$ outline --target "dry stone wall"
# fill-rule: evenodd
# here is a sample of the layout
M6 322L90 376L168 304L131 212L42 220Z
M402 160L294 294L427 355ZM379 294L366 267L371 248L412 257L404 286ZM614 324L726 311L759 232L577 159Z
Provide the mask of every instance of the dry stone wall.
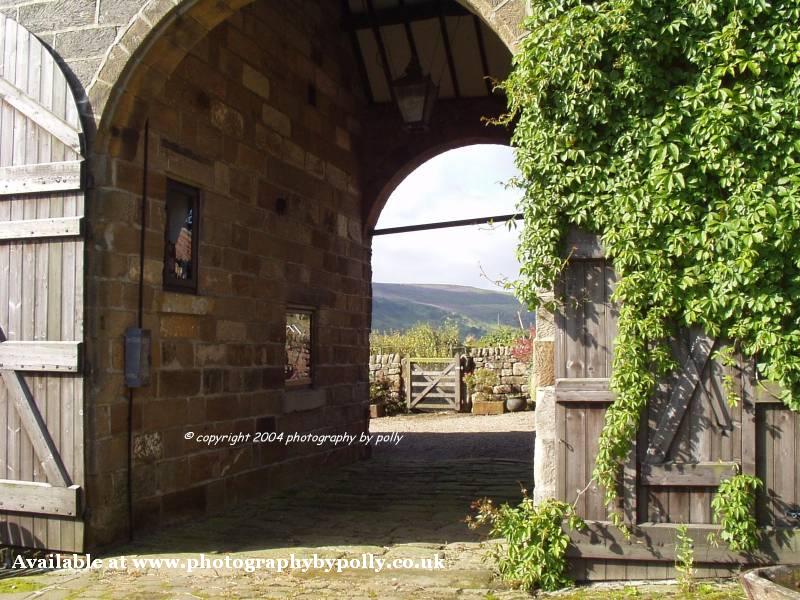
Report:
M403 360L400 354L395 353L389 354L370 355L369 374L370 382L385 380L389 383L389 392L392 400L397 400L401 398L405 392L402 373Z
M468 348L466 355L472 358L476 369L482 368L492 371L496 374L498 382L493 389L493 394L504 400L510 395L527 395L529 390L530 364L514 355L511 347L500 346L502 347Z

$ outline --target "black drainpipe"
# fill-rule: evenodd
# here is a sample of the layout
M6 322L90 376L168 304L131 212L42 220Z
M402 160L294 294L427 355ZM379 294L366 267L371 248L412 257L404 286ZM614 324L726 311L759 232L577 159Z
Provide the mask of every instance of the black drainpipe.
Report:
M145 236L147 221L147 194L148 172L149 136L149 119L146 119L144 127L142 194L140 222L141 226L140 233L140 249L138 294L137 328L143 329L144 289ZM127 425L128 445L127 468L127 503L129 522L129 541L133 540L134 525L133 494L132 486L133 482L133 412L134 388L128 387L128 414Z

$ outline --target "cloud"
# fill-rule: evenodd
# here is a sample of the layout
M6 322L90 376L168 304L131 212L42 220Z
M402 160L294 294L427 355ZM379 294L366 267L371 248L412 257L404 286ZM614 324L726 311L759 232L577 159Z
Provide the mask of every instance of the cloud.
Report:
M519 191L505 188L504 183L517 174L513 161L513 152L509 147L482 145L457 149L435 157L410 174L392 194L378 222L378 228L514 213L520 195ZM381 282L410 283L442 283L464 285L493 289L494 285L482 275L482 270L492 279L518 277L519 266L515 254L519 232L515 229L509 231L505 223L492 226L473 226L375 237L373 241L373 280Z

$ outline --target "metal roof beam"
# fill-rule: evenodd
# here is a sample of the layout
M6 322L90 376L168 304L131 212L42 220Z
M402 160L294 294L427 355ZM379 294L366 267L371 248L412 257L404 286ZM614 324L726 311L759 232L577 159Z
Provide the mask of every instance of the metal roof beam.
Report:
M469 219L404 226L376 229L371 231L372 236L395 234L449 228L492 223L499 223L514 220L523 220L522 215L516 214L506 214L487 217L482 217Z

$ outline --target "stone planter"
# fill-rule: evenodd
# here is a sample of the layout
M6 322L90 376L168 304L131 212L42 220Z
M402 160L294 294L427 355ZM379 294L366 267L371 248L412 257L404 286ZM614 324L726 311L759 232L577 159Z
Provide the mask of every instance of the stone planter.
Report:
M800 566L776 566L751 570L741 575L741 582L750 600L800 600Z
M527 399L522 396L508 396L505 402L507 411L510 412L517 412L525 410L527 407Z
M384 404L370 404L370 418L379 418L385 416L385 408Z

